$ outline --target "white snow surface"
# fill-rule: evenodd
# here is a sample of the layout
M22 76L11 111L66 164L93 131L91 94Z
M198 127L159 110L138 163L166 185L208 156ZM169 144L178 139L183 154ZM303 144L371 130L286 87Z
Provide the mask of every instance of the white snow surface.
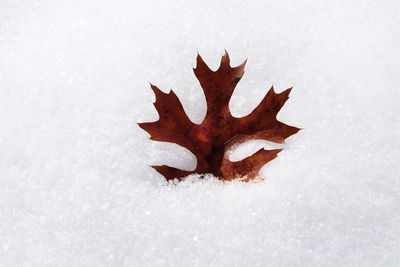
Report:
M2 1L0 9L0 266L400 266L400 15L400 3L396 1L195 1L68 0ZM193 121L200 123L205 113L205 99L192 70L197 52L215 69L225 48L235 66L248 58L246 71L233 96L230 106L235 117L246 115L256 106L272 84L278 92L294 85L291 97L278 116L281 121L304 129L289 139L279 157L262 169L263 183L221 182L209 176L202 180L195 176L182 183L168 184L148 165L167 164L189 170L195 167L195 158L186 150L175 145L150 141L147 134L135 122L153 121L159 118L151 102L155 100L147 81L157 85L166 92L173 87ZM244 145L231 156L238 159L270 143L258 141Z

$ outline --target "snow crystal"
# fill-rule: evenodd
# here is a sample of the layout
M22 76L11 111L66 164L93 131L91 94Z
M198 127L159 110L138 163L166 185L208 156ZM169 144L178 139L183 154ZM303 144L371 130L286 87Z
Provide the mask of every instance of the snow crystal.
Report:
M0 4L0 266L397 266L400 255L400 116L400 37L400 4L395 1L203 1L115 1L101 0L77 1L5 1ZM205 99L192 71L197 52L215 69L225 48L229 52L233 66L248 58L246 72L233 96L230 106L235 116L244 116L254 108L272 84L278 92L294 85L291 97L277 117L287 123L304 129L289 139L279 157L261 170L265 181L254 183L222 182L208 175L203 179L193 175L181 183L167 183L148 165L167 164L189 170L195 168L195 158L186 150L175 145L151 142L135 122L157 120L157 114L152 105L154 98L147 81L154 83L165 91L173 88L193 121L200 122L205 113ZM255 141L237 149L231 156L237 160L269 144Z

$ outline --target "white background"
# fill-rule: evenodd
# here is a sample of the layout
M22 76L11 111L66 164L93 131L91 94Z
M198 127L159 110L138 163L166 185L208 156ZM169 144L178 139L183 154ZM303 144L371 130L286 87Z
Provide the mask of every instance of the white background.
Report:
M396 1L134 1L125 0L107 1L15 1L1 0L0 5L0 266L355 266L399 266L400 250L400 118L400 4ZM222 183L212 178L199 181L196 177L177 185L168 185L148 164L167 164L186 169L195 168L195 159L189 152L174 145L150 142L148 135L134 123L158 119L153 105L154 97L146 81L154 83L166 92L172 87L182 101L190 117L198 124L205 114L205 99L192 71L198 51L213 69L217 67L224 48L228 50L234 66L248 59L245 76L238 85L230 104L234 116L245 116L255 107L272 84L278 92L294 85L290 99L279 114L279 120L305 129L289 139L279 157L262 169L266 182L245 184L238 182ZM239 149L236 156L244 156L269 143L254 142Z

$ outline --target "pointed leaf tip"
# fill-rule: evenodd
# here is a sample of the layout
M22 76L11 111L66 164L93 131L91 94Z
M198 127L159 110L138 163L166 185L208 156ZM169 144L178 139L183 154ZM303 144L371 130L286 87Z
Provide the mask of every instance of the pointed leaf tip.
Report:
M225 49L224 52L224 53L222 57L221 58L220 67L223 66L230 66L230 58L228 53Z
M244 71L247 61L247 59L239 65L233 68L233 75L237 77L237 78L241 78L244 75L245 71Z
M287 93L288 98L290 94L293 88L294 87L289 87L289 88L280 93L281 94L286 95Z
M154 166L150 166L154 169L159 173L165 177L168 181L176 179L180 180L191 173L190 171L186 171L182 170L172 167L165 165L152 165Z
M242 63L237 66L236 68L243 68L244 69L247 63L248 59L245 59Z
M202 72L206 73L206 75L213 72L204 61L200 55L198 52L196 60L196 65L193 69L194 72L197 77L197 73L201 73Z
M199 67L201 65L205 65L205 63L200 54L198 52L197 54L196 61L196 65L195 69Z
M275 90L273 85L272 85L269 90L270 91L274 93L275 93Z

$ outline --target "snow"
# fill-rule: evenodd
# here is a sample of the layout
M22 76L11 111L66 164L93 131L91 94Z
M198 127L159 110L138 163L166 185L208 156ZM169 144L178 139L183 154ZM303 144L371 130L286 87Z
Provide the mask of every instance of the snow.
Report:
M400 4L396 1L136 1L121 0L19 1L3 0L0 6L0 266L399 266L400 248L400 78ZM248 59L245 75L239 84L230 104L234 116L244 116L255 107L272 84L278 92L294 85L291 97L279 115L283 122L303 128L301 132L290 138L278 158L263 168L262 174L267 180L257 183L221 182L209 176L202 180L191 176L186 182L167 184L148 164L167 164L186 169L194 169L195 159L189 152L174 145L151 142L135 122L158 119L152 103L154 99L147 81L154 83L165 91L174 88L194 122L200 122L205 113L205 100L192 69L197 51L215 69L225 48L229 52L234 66ZM256 141L239 148L232 157L239 159L269 143Z

